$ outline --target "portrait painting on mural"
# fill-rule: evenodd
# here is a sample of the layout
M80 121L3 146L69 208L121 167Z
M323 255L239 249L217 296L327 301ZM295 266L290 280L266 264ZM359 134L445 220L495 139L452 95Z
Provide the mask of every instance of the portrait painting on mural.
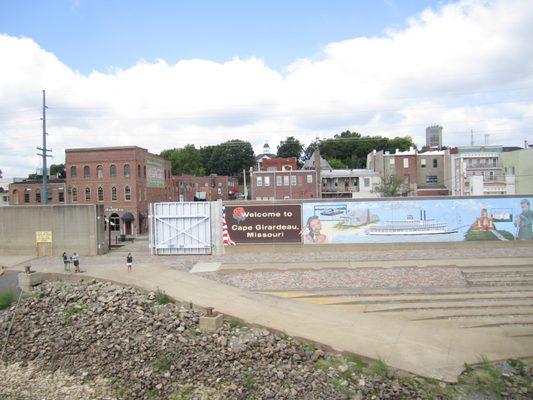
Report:
M302 211L303 240L304 244L345 243L385 243L408 242L453 242L483 240L533 240L533 212L530 198L476 198L474 199L444 199L373 201L358 201L327 203L304 203Z

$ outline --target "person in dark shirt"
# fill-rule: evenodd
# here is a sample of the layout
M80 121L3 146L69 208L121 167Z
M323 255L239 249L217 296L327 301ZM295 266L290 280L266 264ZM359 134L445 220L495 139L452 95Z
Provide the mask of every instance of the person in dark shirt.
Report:
M132 268L133 261L133 257L132 257L131 253L128 253L126 260L127 268L128 272L130 272Z

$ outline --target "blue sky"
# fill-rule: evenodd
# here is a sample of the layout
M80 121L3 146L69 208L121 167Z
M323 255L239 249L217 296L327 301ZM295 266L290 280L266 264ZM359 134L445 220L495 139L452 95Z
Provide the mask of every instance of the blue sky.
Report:
M162 58L172 65L181 59L199 58L222 62L237 56L244 58L254 56L263 59L268 66L279 71L296 59L314 56L325 44L361 36L381 36L386 28L399 29L404 27L407 19L429 6L436 6L442 2L423 0L398 1L392 0L353 0L235 1L230 1L110 0L50 0L46 1L24 0L0 0L0 32L12 35L32 38L42 47L53 53L72 69L87 73L95 69L106 73L112 67L128 68L141 59L149 62Z

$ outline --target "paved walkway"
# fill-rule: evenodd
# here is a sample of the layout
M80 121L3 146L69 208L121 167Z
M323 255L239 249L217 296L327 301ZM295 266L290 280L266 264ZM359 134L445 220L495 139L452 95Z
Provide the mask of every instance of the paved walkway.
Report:
M94 278L108 280L149 290L161 289L180 302L191 303L200 307L212 307L228 316L239 319L249 324L257 325L284 332L289 335L327 346L337 351L353 353L363 357L382 360L393 367L421 375L454 382L464 368L464 363L479 363L481 355L493 360L523 357L533 357L533 337L505 337L450 328L438 328L421 326L410 321L341 310L254 293L221 284L193 274L172 269L156 260L166 261L164 256L148 263L136 262L132 273L126 273L125 266L106 263L95 265L82 264L87 271L75 277ZM51 263L48 258L31 262L36 271L64 276L63 269L59 262Z

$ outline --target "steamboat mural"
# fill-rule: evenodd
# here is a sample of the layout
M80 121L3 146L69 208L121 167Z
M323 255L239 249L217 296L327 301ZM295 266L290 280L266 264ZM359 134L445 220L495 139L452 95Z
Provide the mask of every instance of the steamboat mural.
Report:
M336 202L331 204L321 203L304 203L302 210L302 236L304 244L346 243L384 243L407 242L452 242L486 240L533 240L533 212L531 208L532 198L478 198L474 199L414 199L383 201L366 201Z

